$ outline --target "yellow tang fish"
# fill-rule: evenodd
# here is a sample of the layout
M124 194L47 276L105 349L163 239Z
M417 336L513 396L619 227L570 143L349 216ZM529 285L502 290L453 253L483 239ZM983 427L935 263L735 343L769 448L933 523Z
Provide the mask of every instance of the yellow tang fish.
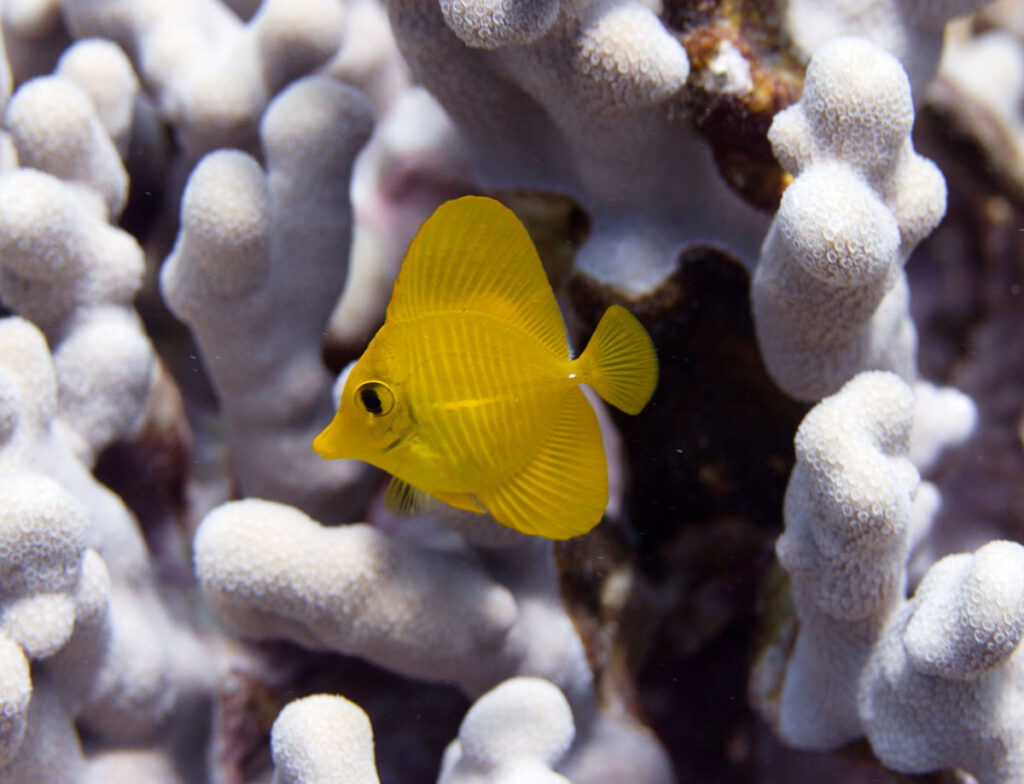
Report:
M578 358L571 359L562 316L538 255L525 228L511 211L493 199L469 196L442 204L417 232L394 284L384 323L348 376L335 417L312 444L322 457L364 460L393 474L386 498L391 508L420 509L436 498L459 509L490 513L496 521L525 533L561 540L587 532L599 522L607 503L607 463L596 414L578 384L586 383L608 402L630 414L638 413L652 396L659 375L653 344L641 324L624 308L612 305L602 317L589 344Z

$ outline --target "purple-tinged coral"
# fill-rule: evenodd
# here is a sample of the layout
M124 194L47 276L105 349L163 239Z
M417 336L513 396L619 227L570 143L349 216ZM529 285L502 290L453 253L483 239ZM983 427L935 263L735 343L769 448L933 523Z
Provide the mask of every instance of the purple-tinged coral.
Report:
M32 691L31 675L28 661L21 646L7 637L0 635L0 770L16 756L24 737Z
M11 472L0 474L0 496L5 500L0 520L0 633L19 644L29 659L47 659L66 645L74 630L77 616L94 617L106 601L106 592L89 590L98 580L103 583L106 567L99 558L86 558L85 538L86 518L77 502L56 482L39 474Z
M1019 31L1015 34L1003 29L993 29L974 37L950 36L939 69L939 76L929 89L928 100L980 143L995 168L1013 180L1018 188L1024 187L1024 109L1021 104L1024 93L1024 44Z
M332 378L321 361L320 346L326 325L344 284L351 233L349 186L352 162L369 135L372 113L360 93L325 77L311 77L294 83L270 105L261 127L267 170L244 152L220 150L205 157L191 174L181 205L182 223L177 242L161 273L161 288L170 307L193 331L224 411L233 469L245 494L294 504L320 519L333 522L348 519L365 495L353 488L366 473L366 466L347 461L323 461L311 450L312 439L333 414Z
M798 103L776 116L769 134L776 156L796 178L787 190L767 236L752 281L752 301L759 344L769 373L787 393L802 400L815 400L833 393L861 370L891 370L910 382L916 373L916 332L907 308L908 291L903 266L915 246L935 227L945 211L945 184L939 169L913 151L910 136L914 113L907 78L897 59L863 39L844 38L831 41L818 50L808 69L803 95Z
M131 56L143 81L151 87L162 113L175 128L182 146L193 159L219 146L255 147L258 122L270 99L287 84L325 64L340 46L343 24L343 9L337 0L267 0L246 24L218 0L190 0L169 5L158 0L109 0L100 4L89 0L65 0L63 10L67 24L75 37L101 36L117 42Z
M478 0L437 5L419 0L392 0L387 4L397 40L416 78L436 96L463 135L476 174L486 188L550 190L573 197L591 218L591 232L578 253L577 266L632 297L653 289L673 271L679 251L688 246L710 243L733 251L743 260L753 260L766 223L763 218L731 192L717 171L710 151L673 107L690 73L686 51L646 4L633 0L529 4L506 14L489 13L495 4Z

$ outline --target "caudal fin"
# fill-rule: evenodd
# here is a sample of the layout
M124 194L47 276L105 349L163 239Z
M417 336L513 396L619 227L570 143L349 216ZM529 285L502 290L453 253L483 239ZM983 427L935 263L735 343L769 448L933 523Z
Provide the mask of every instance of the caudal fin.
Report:
M656 387L658 376L657 358L651 338L637 319L623 307L613 304L602 317L590 341L579 359L583 370L582 380L592 386L599 395L610 404L629 414L637 414L648 402Z

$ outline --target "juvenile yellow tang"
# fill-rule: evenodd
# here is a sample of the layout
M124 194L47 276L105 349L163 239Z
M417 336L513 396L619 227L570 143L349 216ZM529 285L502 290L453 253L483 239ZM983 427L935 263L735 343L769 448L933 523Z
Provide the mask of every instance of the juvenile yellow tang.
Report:
M360 459L394 474L387 496L392 507L420 508L433 497L460 509L490 513L497 521L525 533L559 540L586 533L601 520L608 496L606 459L596 414L578 385L585 382L609 403L630 414L638 413L652 396L657 380L657 362L651 340L639 322L625 309L614 305L605 312L583 354L571 360L562 316L538 255L525 229L511 211L490 198L466 197L445 203L423 224L410 246L393 289L384 324L349 374L336 415L312 446L322 457Z

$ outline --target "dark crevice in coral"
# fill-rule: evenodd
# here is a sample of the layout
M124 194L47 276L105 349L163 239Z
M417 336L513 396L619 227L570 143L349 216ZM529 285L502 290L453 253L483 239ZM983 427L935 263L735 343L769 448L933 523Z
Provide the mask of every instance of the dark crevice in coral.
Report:
M400 676L357 658L337 654L312 652L286 642L253 644L251 648L258 663L249 670L233 672L229 683L222 687L217 720L222 741L216 766L228 782L248 781L270 769L269 731L280 710L289 702L313 694L336 694L357 703L366 713L373 727L376 763L381 784L435 784L444 749L455 736L470 702L454 685L420 682Z
M750 312L747 274L743 268L712 250L694 250L684 255L676 273L646 300L629 303L580 276L570 281L569 292L585 334L610 303L626 304L648 328L659 354L660 385L647 409L635 418L614 413L633 472L624 521L606 523L582 541L567 545L585 555L560 560L564 584L586 641L602 641L606 675L622 681L629 672L636 682L616 690L635 692L638 707L669 749L681 781L741 781L753 775L757 761L752 758L761 726L746 704L747 677L752 656L758 590L773 560L773 542L781 528L782 497L793 460L792 438L807 406L785 397L768 377L758 353ZM617 618L612 645L599 632L608 619L595 604L577 599L584 585L598 593L602 576L629 569L631 592ZM593 563L607 565L599 574ZM582 623L578 615L594 614Z
M800 94L805 63L801 55L794 50L781 25L778 4L772 0L702 0L698 2L676 1L665 5L664 20L686 49L691 65L687 88L680 96L680 114L689 117L710 146L720 174L734 191L752 205L766 211L776 210L788 177L774 157L766 136L774 115L797 100ZM750 89L741 92L721 82L713 63L727 46L746 61L750 71Z

